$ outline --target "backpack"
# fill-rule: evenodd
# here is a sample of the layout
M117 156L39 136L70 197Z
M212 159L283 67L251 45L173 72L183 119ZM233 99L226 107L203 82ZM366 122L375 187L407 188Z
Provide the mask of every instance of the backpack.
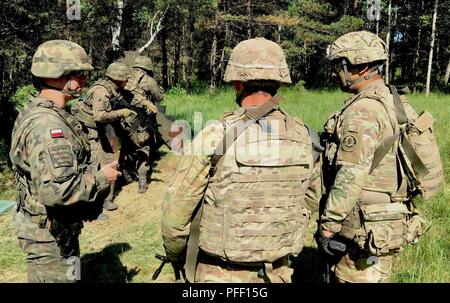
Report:
M375 152L370 172L374 170L391 148L396 140L399 140L399 147L398 154L403 169L408 179L408 183L409 191L414 195L419 194L424 200L428 200L435 196L442 188L444 184L443 167L433 127L434 119L431 113L425 111L416 117L412 118L407 116L404 105L395 87L389 84L395 107L395 113L397 121L400 126L400 131L382 141L380 145Z

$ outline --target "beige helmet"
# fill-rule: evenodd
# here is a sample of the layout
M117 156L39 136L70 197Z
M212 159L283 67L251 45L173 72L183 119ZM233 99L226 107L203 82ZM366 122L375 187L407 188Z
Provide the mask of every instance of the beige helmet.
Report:
M117 62L112 62L108 67L106 71L106 76L114 80L119 81L123 81L127 80L130 74L130 71L127 65L123 63Z
M271 80L283 83L291 83L288 65L287 66L285 55L282 49L278 44L263 38L255 38L240 42L232 51L224 76L224 81L228 82L233 81L240 81L244 82L254 80Z
M78 44L64 40L51 40L40 45L37 49L32 59L31 73L36 77L56 79L69 72L76 71L91 71L94 69L90 62L85 50Z
M342 58L346 58L350 64L355 65L378 61L384 61L388 59L388 54L385 42L376 35L367 31L357 31L348 33L340 37L330 45L327 51L327 59L331 61Z
M150 71L152 70L153 66L152 67L152 62L150 58L146 56L139 56L135 59L133 67L139 67L145 70Z

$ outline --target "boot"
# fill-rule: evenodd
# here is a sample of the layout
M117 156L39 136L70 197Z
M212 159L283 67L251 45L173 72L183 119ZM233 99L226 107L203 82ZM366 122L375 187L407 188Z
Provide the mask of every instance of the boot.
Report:
M104 205L103 203L103 208L109 211L113 211L117 209L118 207L118 205L112 201L110 200L105 200Z
M114 193L115 183L112 183L110 187L110 191L103 204L103 208L109 211L112 211L117 209L118 207L118 205L113 202L114 198Z
M109 219L108 215L107 215L103 213L101 213L97 218L96 220L103 221L107 220Z
M142 194L146 192L148 189L147 179L147 175L141 174L139 176L139 186L138 193Z
M125 180L127 183L131 183L133 182L133 178L130 173L127 169L122 169L123 176Z

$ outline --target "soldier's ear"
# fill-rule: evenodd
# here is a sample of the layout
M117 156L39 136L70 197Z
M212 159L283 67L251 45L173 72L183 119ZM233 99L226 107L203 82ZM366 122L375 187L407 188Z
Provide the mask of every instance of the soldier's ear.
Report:
M370 71L369 65L365 64L361 64L363 65L359 68L358 75L361 76L362 76L368 72L369 72L369 69Z
M240 81L233 81L232 83L235 90L239 92L239 91L243 90L244 86L244 84Z

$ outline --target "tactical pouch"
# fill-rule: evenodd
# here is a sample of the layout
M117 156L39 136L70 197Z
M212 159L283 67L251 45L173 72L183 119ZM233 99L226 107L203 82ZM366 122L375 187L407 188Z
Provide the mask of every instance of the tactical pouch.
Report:
M417 244L421 235L422 235L422 229L426 222L419 214L413 214L409 219L407 222L406 241L409 244Z
M363 227L366 233L365 241L359 242L361 249L368 250L371 255L378 256L389 254L402 251L406 245L407 223L406 219L409 212L406 206L402 203L398 202L398 203L363 205L361 207L361 216Z
M49 231L55 239L60 251L60 255L66 258L73 256L77 256L79 253L79 246L78 237L81 232L83 225L81 222L71 223L61 223L54 219L53 219L51 223Z

